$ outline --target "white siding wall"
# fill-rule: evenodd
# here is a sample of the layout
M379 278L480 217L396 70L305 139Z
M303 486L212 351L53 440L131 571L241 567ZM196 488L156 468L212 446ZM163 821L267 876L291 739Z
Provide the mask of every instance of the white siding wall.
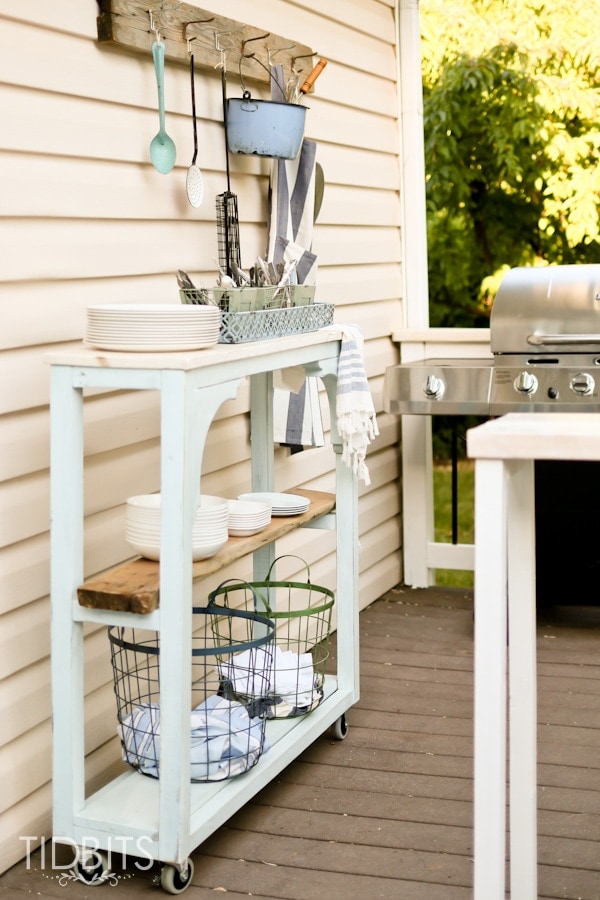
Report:
M0 547L0 872L25 855L20 835L50 835L50 779L48 478L49 370L43 358L46 348L82 339L86 306L100 302L165 301L177 297L174 273L180 267L211 283L216 245L214 196L226 187L219 73L198 69L196 88L199 122L199 163L205 176L206 198L199 211L188 206L184 178L193 153L188 68L166 61L167 126L178 147L178 166L168 177L157 174L148 161L148 143L157 130L156 88L149 46L147 55L97 45L95 0L0 0ZM317 140L326 180L325 198L316 231L319 298L336 304L336 321L358 323L366 335L365 357L381 433L368 456L372 485L361 491L361 605L366 606L401 579L397 419L381 412L382 374L398 355L389 335L401 326L401 213L395 3L391 0L347 0L316 5L307 0L203 0L202 7L307 44L330 61L308 102L307 135ZM122 534L125 497L158 488L158 409L154 395L96 395L86 403L86 574L91 574L130 555ZM247 488L249 475L247 387L224 406L211 433L204 463L204 491L232 495ZM119 755L114 736L115 717L105 633L89 630L89 781L100 780ZM232 187L239 197L243 264L264 252L268 161L239 157L231 160ZM303 485L330 490L333 484L330 446L287 457L287 451L277 451L277 489ZM334 543L313 532L291 536L284 548L312 560L314 579L334 586ZM230 96L240 90L235 71L229 73Z

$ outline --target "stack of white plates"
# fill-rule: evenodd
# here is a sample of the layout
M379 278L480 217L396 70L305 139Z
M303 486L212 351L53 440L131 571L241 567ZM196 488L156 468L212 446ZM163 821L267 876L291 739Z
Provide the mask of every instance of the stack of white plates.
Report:
M160 494L131 496L127 501L125 534L127 541L134 550L143 557L154 560L160 560L160 535L161 501ZM193 560L203 559L214 555L224 546L228 539L228 499L201 494L200 504L196 511L192 532Z
M301 514L307 511L311 502L305 497L299 495L284 493L260 492L248 493L238 495L238 500L265 502L271 504L272 516L289 516Z
M101 349L128 351L174 351L199 349L212 346L218 341L221 322L220 310L213 305L155 304L113 304L88 306L85 343Z
M233 536L248 536L260 532L271 522L271 505L267 502L239 500L229 500L228 533Z

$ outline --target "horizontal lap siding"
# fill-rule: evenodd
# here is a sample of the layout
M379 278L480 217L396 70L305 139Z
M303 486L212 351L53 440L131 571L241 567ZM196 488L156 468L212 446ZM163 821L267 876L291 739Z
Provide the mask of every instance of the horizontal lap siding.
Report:
M82 339L87 305L110 302L177 301L174 272L181 267L206 284L213 283L217 250L214 196L227 188L219 72L197 68L198 161L205 179L205 200L199 209L191 209L185 195L185 175L193 154L188 68L166 60L167 128L178 148L177 166L169 176L158 175L148 161L148 145L157 128L156 89L149 44L147 55L97 45L95 1L1 0L0 115L5 126L0 137L2 200L0 207L0 510L0 707L2 714L0 758L6 783L0 814L0 872L24 855L20 834L50 834L49 579L49 369L43 358L48 349ZM316 140L327 184L313 244L319 259L318 298L336 305L335 321L358 323L365 335L365 360L381 433L369 452L370 488L360 487L360 602L364 607L400 580L397 420L381 411L383 373L397 358L389 335L401 326L401 203L394 2L351 0L321 6L288 0L258 0L252 6L252 24L305 43L330 62L307 101L307 136ZM123 536L124 502L128 495L159 489L159 401L152 393L96 392L86 400L86 574L92 574L130 555ZM248 385L243 383L236 399L224 404L209 435L203 463L203 491L233 495L247 488L250 472ZM92 627L87 638L88 668L89 779L95 784L118 759L105 634ZM248 267L266 245L266 199L270 162L263 159L236 156L230 160L232 188L239 198L242 263ZM276 450L276 477L279 490L302 486L331 491L334 484L329 415L321 386L327 446L290 457L285 450ZM334 536L311 530L287 536L278 549L310 559L314 579L335 586ZM248 5L237 0L207 0L202 7L236 19L248 19ZM250 576L249 561L242 561L195 589L201 597L223 577ZM241 93L238 72L228 71L228 95Z

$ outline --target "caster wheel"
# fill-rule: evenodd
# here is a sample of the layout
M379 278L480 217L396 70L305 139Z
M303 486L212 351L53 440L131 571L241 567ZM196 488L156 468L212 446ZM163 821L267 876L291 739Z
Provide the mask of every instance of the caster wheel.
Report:
M194 866L192 860L188 859L186 863L187 869L184 876L178 867L173 865L168 864L164 865L162 869L160 883L163 890L167 893L172 895L183 893L191 884L194 872Z
M89 851L78 860L74 869L76 875L79 880L89 886L96 886L101 884L106 881L109 875L108 858L104 853L98 850Z
M344 740L347 736L349 728L345 714L342 714L335 722L332 727L333 731L334 738L339 741Z

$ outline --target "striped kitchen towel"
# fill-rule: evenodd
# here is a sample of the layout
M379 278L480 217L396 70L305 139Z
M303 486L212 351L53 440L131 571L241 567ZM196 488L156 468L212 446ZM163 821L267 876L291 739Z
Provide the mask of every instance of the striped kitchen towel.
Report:
M315 202L315 172L317 144L304 138L296 159L274 159L271 166L268 207L269 213L267 259L277 265L282 262L294 262L293 282L315 285L318 259L312 249ZM315 377L304 378L303 373L299 385L291 387L284 384L285 373L274 381L274 440L294 453L309 447L320 447L324 445L324 434L318 384ZM271 67L271 96L274 101L285 102L285 80L282 67L278 65Z
M271 166L268 208L269 213L267 259L277 264L283 260L288 245L293 245L293 253L298 263L296 270L298 283L314 284L316 277L316 256L312 251L315 204L315 172L317 145L315 141L304 138L296 158L292 159L274 159ZM271 69L271 100L285 103L284 77L281 65L273 65Z
M363 352L363 336L358 326L340 325L342 340L339 362L336 398L336 414L337 428L342 441L342 459L367 486L371 483L365 459L368 445L379 434L374 407L364 367Z
M292 390L287 387L275 386L273 398L274 440L284 446L289 447L293 454L307 447L321 447L325 445L324 431L317 378L309 377L304 379L300 387Z

